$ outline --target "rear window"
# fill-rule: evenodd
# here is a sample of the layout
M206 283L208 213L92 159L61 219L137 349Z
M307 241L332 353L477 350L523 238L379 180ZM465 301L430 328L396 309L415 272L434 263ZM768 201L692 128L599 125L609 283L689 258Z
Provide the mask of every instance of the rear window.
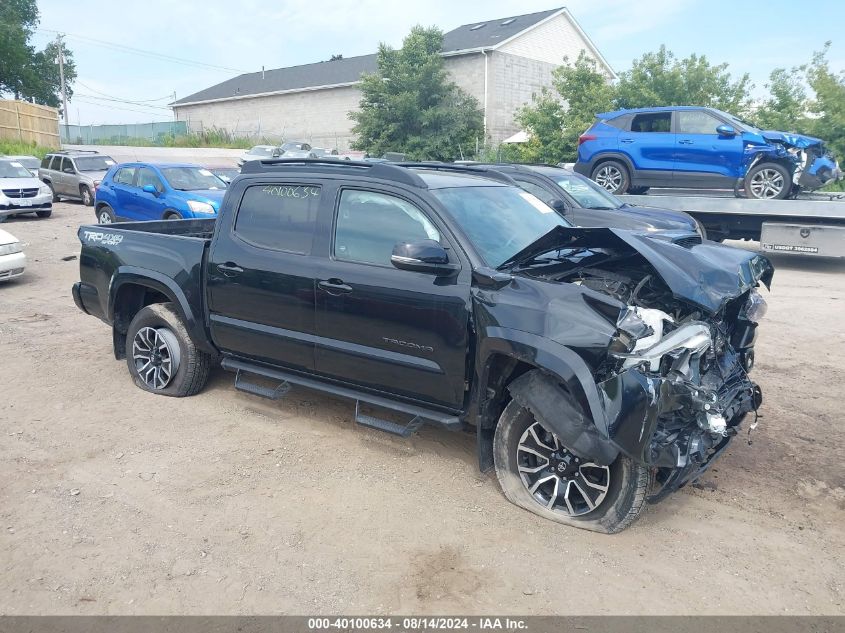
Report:
M631 122L631 132L670 132L671 126L671 112L656 112L652 113L641 113L634 116Z
M243 196L236 219L235 232L240 238L258 247L308 255L311 251L322 187L317 186L297 184L280 185L260 185L248 187Z

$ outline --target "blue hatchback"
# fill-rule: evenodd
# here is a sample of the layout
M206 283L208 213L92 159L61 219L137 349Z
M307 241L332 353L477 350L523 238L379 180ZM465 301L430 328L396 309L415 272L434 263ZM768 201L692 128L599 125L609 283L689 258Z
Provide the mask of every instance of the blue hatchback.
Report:
M205 218L216 217L227 186L225 182L210 171L198 165L185 163L124 163L111 167L97 189L95 200L95 210L98 223L106 224L118 221Z
M613 193L643 193L650 187L695 188L719 188L743 190L749 198L780 199L795 195L801 190L816 189L841 176L839 167L820 139L789 133L761 130L734 116L716 109L688 106L674 106L623 110L598 114L597 121L579 138L578 157L574 170L587 176Z

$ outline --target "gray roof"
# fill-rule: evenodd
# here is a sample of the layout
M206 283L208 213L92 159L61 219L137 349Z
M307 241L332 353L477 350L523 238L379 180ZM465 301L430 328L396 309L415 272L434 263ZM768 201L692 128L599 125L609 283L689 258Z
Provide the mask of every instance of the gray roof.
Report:
M171 104L176 106L190 103L293 90L298 90L358 82L362 73L376 72L377 68L377 54L371 54L341 59L243 74L180 99ZM515 36L562 9L558 9L467 24L450 31L444 35L443 52L453 54L457 52L495 46L508 39Z

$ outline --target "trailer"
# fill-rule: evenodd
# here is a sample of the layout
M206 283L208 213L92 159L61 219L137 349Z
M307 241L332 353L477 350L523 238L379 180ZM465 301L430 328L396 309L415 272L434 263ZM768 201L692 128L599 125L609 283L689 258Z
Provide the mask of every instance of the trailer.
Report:
M732 192L684 192L679 194L679 190L652 190L646 195L625 195L619 197L629 204L663 208L687 213L704 225L709 239L720 241L727 239L742 239L758 241L765 252L786 253L824 257L845 257L845 195L803 194L798 199L776 200L761 200L734 197Z

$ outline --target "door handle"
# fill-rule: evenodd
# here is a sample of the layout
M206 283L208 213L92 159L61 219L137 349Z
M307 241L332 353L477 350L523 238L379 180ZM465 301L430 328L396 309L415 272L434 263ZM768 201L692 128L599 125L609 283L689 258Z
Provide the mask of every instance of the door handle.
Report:
M679 144L691 145L695 143L692 140L688 139L683 139L678 141Z
M225 262L227 263L217 265L217 269L224 275L228 277L235 276L242 273L243 269L236 264L232 262Z
M622 143L633 143L635 139L631 138L623 138L619 140Z
M335 296L352 292L352 287L346 284L344 284L342 280L336 278L332 278L328 280L322 280L318 282L318 287L331 295Z

